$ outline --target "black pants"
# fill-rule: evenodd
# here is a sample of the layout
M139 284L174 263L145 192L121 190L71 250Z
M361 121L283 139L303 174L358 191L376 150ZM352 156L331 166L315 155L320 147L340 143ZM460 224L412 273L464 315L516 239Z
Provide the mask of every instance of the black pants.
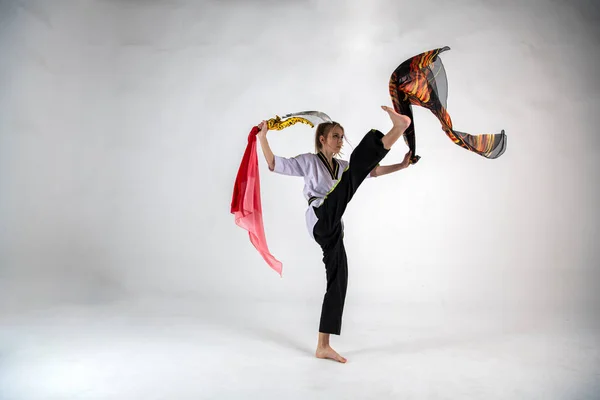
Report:
M347 260L344 246L341 219L347 207L357 189L367 176L387 154L389 150L384 149L381 139L384 135L379 131L373 129L366 134L350 156L349 167L343 173L341 178L319 207L314 209L316 215L318 219L313 231L315 239L322 249L323 253L323 260L326 269L327 285L322 307L319 332L339 335L341 331L342 318L348 279L348 271Z

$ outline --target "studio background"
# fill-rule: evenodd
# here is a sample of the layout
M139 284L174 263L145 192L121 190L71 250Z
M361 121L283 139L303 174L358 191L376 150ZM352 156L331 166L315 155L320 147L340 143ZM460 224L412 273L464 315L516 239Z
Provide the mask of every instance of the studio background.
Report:
M387 84L398 63L424 51L445 46L452 48L441 55L448 78L448 110L456 129L474 134L507 131L507 151L497 160L488 160L453 145L429 111L413 106L420 162L403 171L363 182L344 216L350 279L339 351L356 351L354 370L337 382L355 396L408 395L480 394L487 399L518 387L522 398L591 398L598 393L600 300L598 260L599 82L597 76L600 12L595 2L369 1L196 1L0 1L0 6L0 344L0 394L8 399L127 398L163 398L247 398L259 392L268 397L284 393L300 374L292 368L294 356L309 364L307 375L335 367L312 360L325 281L321 250L305 229L303 179L271 173L258 147L264 222L269 249L283 264L283 278L268 267L229 212L234 180L252 127L264 119L302 110L322 110L344 126L346 136L354 147L371 127L387 132L392 124L379 105L391 105ZM387 351L364 351L391 343L396 363L405 360L393 343L410 330L403 345L418 353L432 327L441 343L473 343L502 332L546 332L553 326L568 337L509 362L537 367L516 372L507 385L482 376L476 390L450 384L452 374L439 368L410 387L373 377L371 393L348 377L361 375L360 357L391 357ZM274 154L287 157L314 151L314 129L300 125L267 134ZM249 369L279 367L279 383L261 392ZM399 163L408 147L400 139L381 164ZM537 374L560 359L577 371ZM332 387L324 383L320 386L297 386L315 398ZM352 147L345 142L342 159L349 159ZM27 377L32 374L39 380L34 387ZM219 378L238 376L231 384ZM464 374L479 370L471 363Z

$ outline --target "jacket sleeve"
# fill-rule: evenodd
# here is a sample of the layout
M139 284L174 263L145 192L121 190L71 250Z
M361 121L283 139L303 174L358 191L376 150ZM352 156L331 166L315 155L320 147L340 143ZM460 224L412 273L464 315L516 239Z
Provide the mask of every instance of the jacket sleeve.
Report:
M303 155L299 155L295 157L291 158L286 158L275 155L275 165L273 171L280 174L291 176L305 176L306 167L305 162Z

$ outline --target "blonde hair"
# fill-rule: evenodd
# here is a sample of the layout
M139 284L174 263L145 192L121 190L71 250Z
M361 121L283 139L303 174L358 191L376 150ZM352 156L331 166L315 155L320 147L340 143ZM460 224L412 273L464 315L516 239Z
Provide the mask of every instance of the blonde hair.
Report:
M332 121L330 122L324 122L318 125L316 129L315 136L315 154L322 150L322 144L320 141L320 137L324 137L326 139L333 128L337 126L341 128L342 132L346 133L344 129L339 122ZM341 152L338 154L343 154ZM335 156L339 153L333 155ZM345 139L345 134L344 137Z

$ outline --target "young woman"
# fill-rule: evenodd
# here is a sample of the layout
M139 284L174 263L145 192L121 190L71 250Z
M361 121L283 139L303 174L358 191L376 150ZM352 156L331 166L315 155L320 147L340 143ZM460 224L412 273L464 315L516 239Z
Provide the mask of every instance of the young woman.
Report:
M349 162L334 157L339 153L343 145L344 129L338 122L328 122L317 125L315 137L315 153L305 153L292 158L285 158L273 155L266 137L268 129L264 120L257 127L262 130L257 135L270 170L281 174L305 177L304 195L309 204L306 213L306 223L310 236L321 246L326 271L327 287L322 306L316 357L332 359L344 363L348 361L332 349L329 343L330 334L340 335L347 284L347 261L343 241L343 224L342 217L348 204L364 179L388 174L409 167L411 153L407 152L402 163L388 166L380 166L379 162L385 157L393 145L404 133L411 121L409 117L396 113L393 108L381 106L389 115L394 127L385 135L374 128L368 132L351 154Z

